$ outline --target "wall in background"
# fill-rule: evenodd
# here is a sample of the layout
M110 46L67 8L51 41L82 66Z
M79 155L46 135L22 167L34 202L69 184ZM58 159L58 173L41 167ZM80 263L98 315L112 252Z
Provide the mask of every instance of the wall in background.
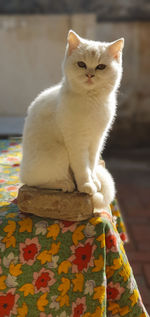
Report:
M64 14L87 13L96 13L98 21L121 21L146 20L150 20L150 4L149 0L114 0L107 0L107 4L104 0L69 0L24 0L26 1L18 0L10 0L8 1L4 0L0 0L0 14L59 14Z
M1 45L0 54L1 55L0 62L0 115L10 115L20 116L25 115L27 107L36 95L42 90L56 83L61 80L61 63L64 55L67 35L69 29L72 28L76 29L78 27L79 31L83 36L94 37L94 33L95 21L94 16L73 16L71 19L68 15L35 16L0 16L0 41ZM89 20L87 24L85 19Z
M125 38L124 61L124 73L119 95L119 99L118 114L111 137L111 144L118 146L131 145L145 145L149 144L150 126L150 92L149 88L150 66L150 61L149 57L150 47L149 37L150 31L150 22L104 22L98 23L95 14L89 14L85 15L79 14L74 15L20 15L0 16L0 41L1 45L0 72L0 116L24 117L29 104L38 93L42 90L57 82L61 79L61 62L64 55L67 32L71 28L78 32L81 36L97 40L111 41L124 36Z

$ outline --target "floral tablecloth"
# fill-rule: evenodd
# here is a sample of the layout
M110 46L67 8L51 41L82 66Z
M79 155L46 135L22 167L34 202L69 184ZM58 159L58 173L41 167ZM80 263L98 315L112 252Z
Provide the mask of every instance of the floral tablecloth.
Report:
M17 139L0 140L0 246L0 317L83 317L125 316L132 317L147 317L148 315L144 307L130 266L124 250L123 242L127 239L125 227L116 200L111 206L112 216L104 211L100 217L89 219L85 221L79 222L58 221L53 219L36 217L37 216L22 213L18 210L16 197L19 184L18 174L21 155L21 140Z

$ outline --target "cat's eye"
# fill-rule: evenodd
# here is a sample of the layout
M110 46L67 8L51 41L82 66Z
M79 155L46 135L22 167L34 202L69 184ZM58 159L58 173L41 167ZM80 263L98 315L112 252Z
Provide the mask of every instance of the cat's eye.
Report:
M99 64L98 66L97 64L96 71L98 69L99 70L103 70L107 67L106 66L105 64Z
M87 68L86 64L82 61L78 61L80 62L77 62L78 66L82 68Z

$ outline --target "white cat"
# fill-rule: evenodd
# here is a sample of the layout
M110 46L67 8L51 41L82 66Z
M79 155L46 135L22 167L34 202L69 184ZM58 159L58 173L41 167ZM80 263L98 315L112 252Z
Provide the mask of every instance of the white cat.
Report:
M71 192L75 189L75 183L79 192L83 192L93 195L94 203L95 207L108 205L114 198L115 189L113 179L107 170L103 167L98 165L99 155L101 154L108 131L110 128L116 112L116 92L121 80L122 70L122 51L124 44L124 40L120 39L111 43L105 43L87 40L80 37L74 32L71 29L68 34L66 51L63 66L63 76L62 80L59 84L44 91L33 101L28 110L28 115L25 122L23 137L23 156L20 176L22 182L30 186L34 186L46 188L60 189Z

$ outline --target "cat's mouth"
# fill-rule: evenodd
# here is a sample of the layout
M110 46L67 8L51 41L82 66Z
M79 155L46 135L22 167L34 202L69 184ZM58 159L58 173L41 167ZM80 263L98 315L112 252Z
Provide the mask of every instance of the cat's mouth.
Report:
M86 81L86 83L88 83L90 85L94 83L94 81L90 78L89 77Z

